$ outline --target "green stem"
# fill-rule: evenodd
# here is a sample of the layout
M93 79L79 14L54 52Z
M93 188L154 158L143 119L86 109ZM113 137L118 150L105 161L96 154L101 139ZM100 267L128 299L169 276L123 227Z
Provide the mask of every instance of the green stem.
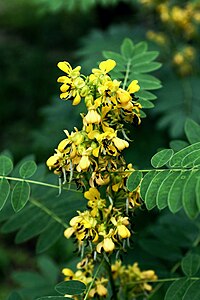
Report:
M68 228L68 225L60 218L53 212L48 208L36 200L34 199L30 199L29 201L35 206L36 206L46 213L47 214L53 219L62 225L66 228Z
M153 172L154 171L158 172L169 171L179 172L186 171L190 171L190 172L192 171L199 170L200 168L196 167L197 168L178 168L162 169L138 169L132 170L116 171L112 171L109 173L133 173L135 171L139 171L143 173Z
M105 260L109 276L110 283L112 291L112 299L114 300L118 300L116 288L112 274L111 267L111 265L109 261L109 258L105 259Z
M0 179L3 178L10 180L17 181L21 181L25 182L24 181L28 183L33 184L45 186L47 187L59 189L60 187L57 185L55 185L43 182L31 180L21 178L13 177L4 176L0 176ZM82 192L74 189L63 187L64 190L72 191L75 192L80 193Z
M135 284L148 283L155 283L160 282L164 283L162 282L167 282L179 280L184 278L186 277L177 277L173 278L166 278L154 280L140 280L126 284L128 285L126 286ZM200 277L190 277L190 280L200 280Z
M86 300L92 287L97 276L103 264L104 260L104 258L103 258L96 271L93 277L93 279L90 284L88 288L84 298L82 299L85 300Z
M129 75L130 71L131 61L130 58L127 63L127 67L125 76L123 84L123 89L127 88L126 87Z

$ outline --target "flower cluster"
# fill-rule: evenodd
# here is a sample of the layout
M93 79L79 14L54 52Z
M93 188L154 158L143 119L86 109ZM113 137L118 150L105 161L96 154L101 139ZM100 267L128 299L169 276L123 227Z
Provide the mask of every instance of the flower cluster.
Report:
M152 290L152 286L147 282L152 282L156 280L157 280L157 276L153 270L151 270L141 271L139 267L138 268L138 263L134 263L131 267L131 265L126 266L122 265L122 262L118 260L111 267L112 272L114 280L118 283L119 287L122 291L126 293L126 298L131 299L135 296L144 292L149 292Z
M123 265L121 260L116 260L116 262L111 265L111 271L113 279L115 282L116 288L120 293L121 297L123 295L131 299L136 296L152 290L152 286L151 283L157 280L157 276L153 270L149 270L141 271L137 263L127 266ZM72 280L78 280L82 282L86 285L90 284L93 280L94 264L93 258L89 255L77 264L77 269L75 272L68 268L64 268L62 271L65 277L65 281ZM95 278L92 289L89 291L88 298L101 297L106 297L108 294L108 280L106 277L105 272L101 272L101 275Z
M60 99L72 100L73 105L78 105L83 97L88 112L81 114L83 126L80 132L76 127L74 132L70 133L65 129L67 137L59 143L55 154L47 160L47 166L57 174L63 176L64 182L72 180L84 186L87 191L83 194L88 201L88 210L83 212L78 211L78 216L74 217L70 222L70 227L64 232L67 238L74 236L81 248L88 239L92 243L94 250L100 253L104 250L106 252L111 252L117 248L121 248L123 244L123 240L130 237L129 222L128 217L124 215L124 210L132 209L136 207L140 206L139 192L130 192L126 187L126 180L129 175L129 171L133 170L131 164L127 165L121 153L121 151L129 146L128 141L122 138L123 134L126 136L124 127L124 123L132 122L136 119L140 124L140 112L141 106L136 100L134 93L140 89L137 79L131 82L126 90L120 87L121 82L111 78L108 74L116 65L114 60L109 59L99 64L99 69L93 69L91 74L87 77L80 74L80 66L73 69L68 62L59 62L58 67L67 74L58 78L58 82L62 83L60 88L61 92ZM101 196L100 189L104 192L105 196ZM89 181L87 175L89 173Z
M134 192L127 189L126 184L129 175L134 170L131 164L127 164L122 154L122 150L129 147L125 123L133 123L140 124L140 114L141 106L135 94L140 88L137 80L130 81L127 87L116 79L112 80L108 73L117 65L114 60L109 59L100 63L98 69L94 68L89 76L82 75L80 66L73 69L68 62L59 62L58 67L66 74L58 78L58 82L62 84L60 88L61 92L60 99L71 101L73 105L77 105L83 100L87 111L81 114L82 122L81 130L75 129L70 133L65 129L66 138L60 142L54 154L47 161L47 166L63 179L63 184L74 182L78 188L82 187L84 196L87 201L87 210L78 212L70 221L70 226L63 232L66 238L74 237L79 250L85 258L78 265L75 273L69 269L62 270L67 280L74 279L82 281L87 285L91 283L94 266L94 262L103 256L109 257L114 252L125 251L125 247L129 242L132 232L132 227L128 214L141 205L139 186ZM106 284L108 280L103 277L95 279L89 294L90 298L96 296L101 297L107 294Z
M147 38L157 44L162 50L165 58L169 54L172 65L175 69L178 74L182 76L186 76L191 74L194 72L196 65L198 46L198 40L200 25L200 5L199 1L186 1L174 4L174 1L170 0L160 1L162 0L139 0L139 2L149 10L153 10L153 14L157 15L157 21L160 20L160 29L163 31L159 31L149 30L147 33ZM158 24L156 22L156 28L158 28Z
M65 277L65 281L72 280L77 280L82 282L86 285L90 284L93 280L94 265L94 261L90 255L89 255L77 264L77 271L75 272L68 268L63 268L62 272ZM107 286L108 282L108 278L107 280L104 276L99 277L95 278L92 289L89 292L88 297L90 298L94 298L95 296L104 297L108 294Z
M175 29L180 30L184 32L185 36L189 39L197 34L197 27L200 22L200 6L197 2L192 3L188 2L183 6L174 5L170 5L170 3L162 3L158 5L157 9L160 15L162 22L166 23L171 26Z

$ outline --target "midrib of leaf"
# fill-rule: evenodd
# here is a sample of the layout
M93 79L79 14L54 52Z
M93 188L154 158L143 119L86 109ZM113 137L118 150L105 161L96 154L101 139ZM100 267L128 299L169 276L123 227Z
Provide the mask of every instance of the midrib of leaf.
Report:
M128 59L127 63L125 76L123 84L123 89L127 88L126 87L129 76L131 64L131 59Z
M45 206L40 202L35 199L31 198L33 199L28 200L32 203L31 204L39 208L48 215L54 220L62 225L63 227L68 228L69 226L58 216L52 211L48 208Z

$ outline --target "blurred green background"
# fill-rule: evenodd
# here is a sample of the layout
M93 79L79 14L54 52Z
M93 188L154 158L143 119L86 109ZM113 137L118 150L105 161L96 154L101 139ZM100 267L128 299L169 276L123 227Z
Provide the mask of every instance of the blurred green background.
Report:
M79 115L81 107L72 107L70 103L61 101L59 97L59 86L56 81L60 73L56 65L59 61L68 60L72 66L81 65L83 73L88 74L93 67L103 58L102 50L118 51L124 38L129 36L135 43L146 39L149 45L149 49L158 50L160 54L158 59L164 66L154 74L162 81L163 88L155 93L159 97L155 102L155 109L146 110L147 117L138 128L132 128L130 134L134 141L133 146L126 152L126 158L136 166L141 168L150 166L150 159L158 148L167 147L171 139L184 139L184 122L189 117L200 122L199 70L200 28L200 5L198 1L120 0L23 0L0 0L0 122L1 126L0 137L0 151L10 150L16 163L25 156L33 153L37 162L45 162L64 135L63 129L71 130L75 126L79 127ZM0 235L0 299L4 299L15 285L10 274L14 269L37 268L34 253L34 240L26 243L22 246L13 246L14 235ZM73 246L60 241L48 251L58 264L63 264ZM150 222L154 215L148 215L149 220L145 226Z

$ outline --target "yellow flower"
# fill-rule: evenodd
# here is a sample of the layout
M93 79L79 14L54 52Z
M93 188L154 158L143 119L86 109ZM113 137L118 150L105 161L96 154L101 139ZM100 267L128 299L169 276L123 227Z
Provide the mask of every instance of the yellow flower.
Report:
M56 154L55 154L49 158L46 163L50 170L51 169L57 167L59 165L59 161L60 155Z
M64 232L64 236L68 239L72 236L75 231L75 229L71 227L67 228Z
M128 87L127 91L131 94L139 91L140 90L140 86L138 84L138 80L133 80Z
M65 276L69 278L69 280L73 278L74 274L74 273L71 269L67 268L64 268L62 271L62 272Z
M101 242L97 245L96 249L98 253L101 253L102 249L103 248L105 252L112 252L114 250L115 246L114 241L113 243L112 238L107 237L105 238L104 238L102 242Z
M58 150L61 152L64 152L65 151L67 147L70 142L70 140L69 139L65 139L61 141L58 146Z
M71 66L68 62L64 61L65 62L60 62L58 63L58 67L68 75L59 77L57 81L64 84L60 87L61 92L62 92L60 96L61 99L73 99L73 103L71 104L75 105L79 104L81 100L81 97L79 91L81 92L82 88L84 88L85 84L85 81L80 76L80 71L81 67L79 66L74 69L73 70Z
M98 200L100 199L100 195L99 191L95 188L90 188L88 192L87 190L84 194L84 197L89 200Z
M99 124L101 121L101 117L96 110L92 109L90 109L84 119L84 121L88 124Z
M124 239L125 238L127 238L131 236L130 232L126 226L124 225L120 225L117 227L117 231L120 237Z
M105 61L102 61L99 65L99 69L92 69L92 71L95 75L98 74L106 74L112 70L116 65L116 62L114 60L110 59L109 59Z
M64 61L63 62L59 62L57 65L59 69L60 69L64 72L67 73L68 76L74 78L78 77L80 75L80 71L81 67L79 66L78 66L74 69L73 70L71 66L68 62ZM61 77L59 77L58 80L60 80L59 78Z
M115 217L111 217L111 222L112 222L115 227L116 225L116 231L120 237L120 238L125 239L123 238L128 238L132 235L131 234L127 227L125 227L129 224L128 217L124 217L120 216L116 218Z
M81 242L85 239L89 239L88 238L92 239L93 242L96 242L98 239L98 234L96 230L95 229L97 222L97 221L91 214L88 210L86 211L82 212L84 213L79 212L78 211L79 215L74 217L70 220L70 227L65 230L64 235L66 238L70 238L74 233L79 242Z
M117 137L114 137L116 138L112 138L114 139L112 140L114 144L119 151L121 151L125 148L128 148L129 147L129 143L126 141Z
M79 163L77 167L77 171L79 172L84 171L88 169L90 165L90 161L88 155L83 155L81 158Z
M128 102L131 101L132 98L131 97L129 93L129 92L126 91L120 88L117 92L117 100L121 103L122 107L123 105L127 105Z
M81 97L78 91L77 91L76 95L72 103L72 105L78 105L80 103L81 99Z
M101 279L96 279L95 282L95 287L91 289L89 293L89 297L94 298L96 294L97 295L101 297L106 297L107 293L108 292L106 286L105 288L104 284L107 284L108 281L109 280L102 277Z

